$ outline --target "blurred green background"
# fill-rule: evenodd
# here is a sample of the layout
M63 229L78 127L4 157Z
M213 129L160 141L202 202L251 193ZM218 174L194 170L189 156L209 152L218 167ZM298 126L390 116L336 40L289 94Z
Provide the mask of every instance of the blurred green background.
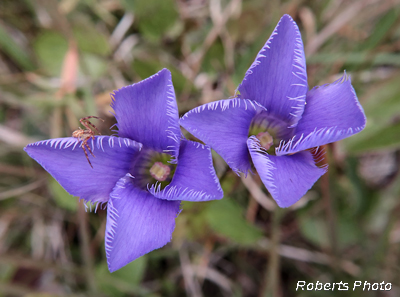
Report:
M144 1L114 0L0 0L0 296L242 296L400 296L400 2L395 0L332 0L322 1L300 0L283 1L251 0L148 0ZM113 134L108 128L116 122L111 113L109 92L147 77L165 67L171 70L181 116L198 105L231 96L283 13L289 13L299 25L305 46L310 87L335 81L347 70L368 119L365 130L349 139L325 147L329 170L299 202L289 209L277 210L257 175L244 181L227 168L225 163L215 154L215 166L225 193L224 200L204 203L184 203L170 244L139 259L113 274L108 273L104 249L106 210L88 214L77 198L70 195L21 149L28 143L47 138L70 136L82 116L97 115L107 120L98 125L103 135ZM297 281L330 283L342 281L349 284L349 291L296 291ZM352 291L355 281L392 283L392 291Z

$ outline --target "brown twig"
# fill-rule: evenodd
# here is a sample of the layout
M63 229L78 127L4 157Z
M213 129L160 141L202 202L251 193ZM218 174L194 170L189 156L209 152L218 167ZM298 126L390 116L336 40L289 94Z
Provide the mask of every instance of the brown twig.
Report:
M279 247L279 254L283 257L304 262L315 263L325 265L332 265L331 258L329 255L319 252L306 250L306 249L295 247L287 245L281 244ZM348 260L338 260L338 266L344 271L350 275L354 276L358 276L361 271L360 267ZM270 249L271 242L267 239L263 239L259 244L263 251Z
M35 189L39 187L45 183L46 179L40 179L29 184L12 189L5 191L0 193L0 201L3 200L13 197L21 196L22 195Z
M334 34L354 18L364 7L378 2L380 0L360 0L355 2L347 7L343 12L339 14L326 26L307 43L305 50L306 58L312 55Z
M249 173L246 178L245 176L241 175L241 179L243 183L249 191L254 199L264 208L269 211L273 211L276 207L275 203L265 194L264 194L260 188L251 176Z
M206 37L201 47L197 51L192 53L188 58L189 58L188 64L191 66L192 72L190 79L193 80L196 76L200 68L203 59L208 50L214 42L218 36L222 33L228 20L240 10L242 0L232 0L225 8L222 13L220 9L220 1L216 0L210 2L210 14L213 21L214 25Z
M195 276L192 265L191 265L187 249L184 246L184 242L179 250L179 255L181 266L182 274L184 279L185 287L188 296L197 297L201 297L202 295L200 286L197 280L194 276Z

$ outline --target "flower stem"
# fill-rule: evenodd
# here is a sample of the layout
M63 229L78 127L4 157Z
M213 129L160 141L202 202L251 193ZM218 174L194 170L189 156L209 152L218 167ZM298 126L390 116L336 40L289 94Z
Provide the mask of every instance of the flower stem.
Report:
M90 241L88 229L87 214L84 207L83 203L79 202L78 205L78 214L79 228L79 232L81 243L80 245L83 258L84 267L84 272L89 289L92 293L96 292L96 284L94 274L94 270L93 259L92 254L90 250Z
M272 212L271 240L269 251L269 261L265 273L264 289L260 296L261 297L275 297L279 296L280 267L280 257L279 253L280 239L281 234L280 227L281 219L284 213L284 210L278 207Z
M334 271L338 271L339 265L339 260L337 240L336 225L336 218L334 206L332 203L330 192L330 187L329 174L327 173L321 177L321 186L322 198L326 212L327 218L328 231L330 246L331 264L334 270ZM324 159L325 164L329 164L329 146L325 146L326 148L325 161Z

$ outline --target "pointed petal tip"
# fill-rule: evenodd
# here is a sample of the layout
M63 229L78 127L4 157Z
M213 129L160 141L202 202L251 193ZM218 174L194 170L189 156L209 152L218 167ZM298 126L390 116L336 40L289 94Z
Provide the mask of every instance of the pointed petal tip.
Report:
M116 271L117 269L112 268L110 264L108 264L108 268L110 273L112 273Z
M157 73L154 75L161 74L167 75L171 76L171 73L169 69L168 68L164 68L162 69Z
M276 204L277 202L278 207L283 208L288 208L297 202L298 200L294 203L286 201L281 201L275 200ZM299 201L301 199L300 197Z
M330 143L346 138L360 132L365 128L367 119L363 108L358 99L355 91L351 83L351 78L345 70L343 75L333 83L316 86L307 92L305 111L296 128L295 135L290 139L280 143L279 147L276 150L277 155L286 155Z
M281 17L280 21L284 20L288 20L294 22L293 17L292 19L291 15L287 14L285 14Z
M317 85L310 89L308 92L312 92L313 91L321 88L325 88L331 86L344 83L351 85L351 75L349 75L344 69L343 75L332 83L327 83L319 85ZM354 92L355 97L357 98L356 94Z
M281 25L285 23L290 23L295 26L294 27L297 32L299 32L299 29L297 24L294 20L291 15L287 14L284 14L280 19L277 25L275 30Z
M112 94L113 100L111 106L114 110L118 125L118 136L133 139L140 142L146 147L162 152L169 150L175 159L178 155L180 137L181 133L178 122L179 116L175 93L170 72L168 69L164 68L157 73L137 83L118 89Z
M30 157L38 163L55 178L66 191L73 196L77 196L84 200L93 203L108 201L109 194L120 177L124 175L130 168L133 161L137 156L141 149L141 145L129 139L119 138L108 136L96 136L94 140L87 142L95 157L89 157L93 167L90 166L84 152L81 147L80 142L75 138L70 137L45 140L30 144L24 149Z
M279 21L271 35L257 55L255 60L247 71L243 80L238 88L240 98L246 98L257 101L278 117L287 121L289 125L295 126L300 119L304 110L305 97L308 90L307 75L303 43L300 32L296 23L290 15L284 15Z
M122 90L127 89L129 89L135 86L142 84L146 84L153 80L159 76L166 76L167 79L171 80L171 72L166 68L164 68L162 69L156 73L140 81L118 89L113 91L111 94L114 96ZM113 107L112 104L111 107Z

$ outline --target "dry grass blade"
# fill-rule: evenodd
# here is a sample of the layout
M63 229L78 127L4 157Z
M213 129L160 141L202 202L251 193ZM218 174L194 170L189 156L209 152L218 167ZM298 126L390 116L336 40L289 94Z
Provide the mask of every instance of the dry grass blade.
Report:
M190 262L188 252L184 246L184 244L183 243L181 247L179 250L179 256L181 264L182 273L184 280L185 284L185 288L188 296L196 297L200 297L203 296L201 292L201 289L198 280L193 276L195 276L194 272L193 267Z
M218 36L222 33L229 18L237 14L238 11L240 11L242 0L231 0L223 12L220 11L221 5L220 0L211 0L210 3L210 13L214 22L214 25L206 37L201 48L191 54L189 58L189 63L191 66L193 72L192 75L192 80L196 76L198 72L203 58L205 54L213 43L214 43Z
M243 183L249 191L255 200L264 208L269 211L273 211L276 207L276 206L272 199L270 198L265 194L263 192L254 180L250 175L247 175L247 177L242 176L241 174L241 179Z
M310 39L305 48L305 53L306 57L311 56L316 53L319 48L334 34L337 32L345 25L357 16L364 7L377 3L380 0L360 0L353 3L337 16L317 34L312 38Z
M323 253L310 251L305 249L291 246L282 244L279 247L279 254L284 257L304 262L316 263L326 265L331 265L331 257ZM353 276L358 276L361 271L360 267L350 261L346 260L340 260L339 265L342 270ZM270 242L268 239L264 239L259 242L260 247L268 250L270 247Z
M12 129L0 124L0 141L1 141L7 144L15 147L22 148L29 144L30 143L38 141L38 139L26 136L26 135L18 131Z
M22 186L9 190L5 191L0 193L0 201L3 200L8 199L13 197L17 197L22 195L26 193L36 189L43 185L45 183L46 179L40 179L29 184Z

